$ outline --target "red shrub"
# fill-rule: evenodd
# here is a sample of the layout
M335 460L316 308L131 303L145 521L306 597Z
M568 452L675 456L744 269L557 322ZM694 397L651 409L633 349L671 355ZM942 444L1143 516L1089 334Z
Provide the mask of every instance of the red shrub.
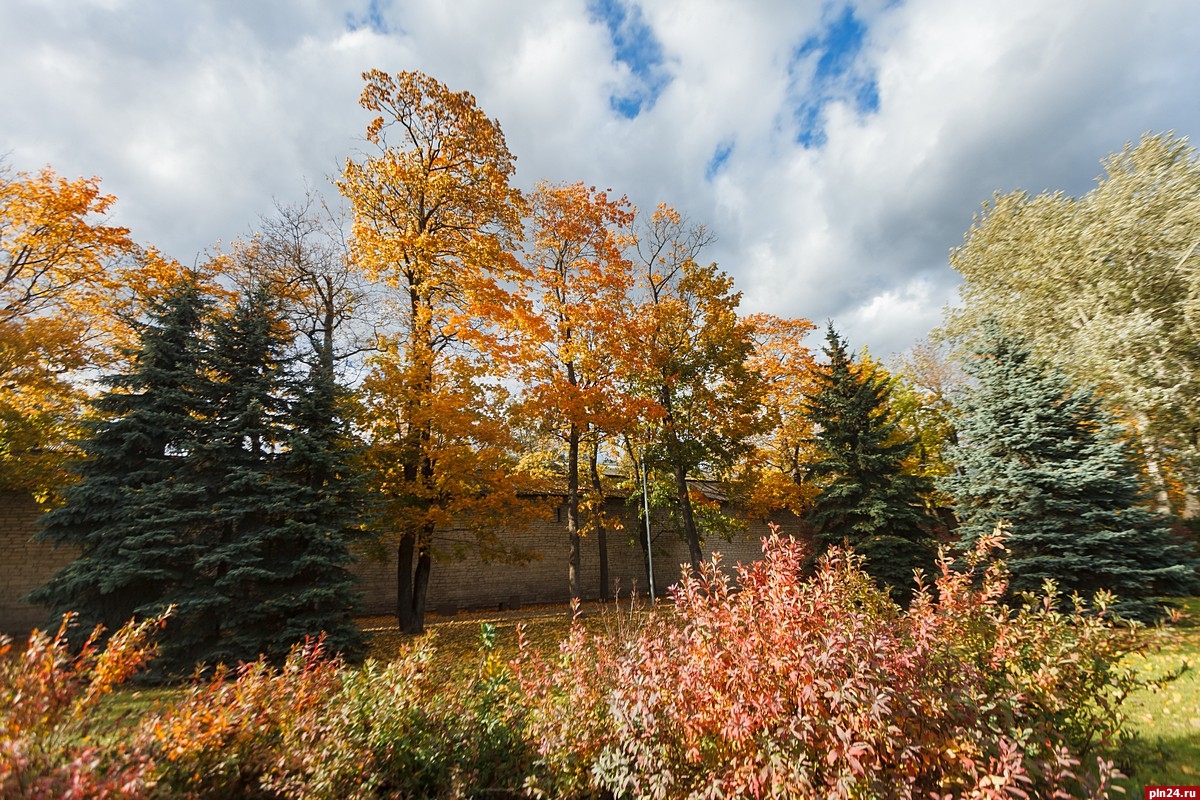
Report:
M1078 756L1119 730L1116 705L1133 678L1112 665L1129 646L1093 615L1058 615L1053 601L1014 613L998 602L1005 588L997 569L980 576L952 571L943 559L935 592L921 590L907 613L900 611L861 569L861 559L845 552L829 553L812 579L801 579L804 553L797 543L775 537L764 543L764 559L738 571L737 591L713 561L698 579L685 576L674 593L676 619L657 617L634 639L588 638L579 627L564 644L559 664L548 666L529 653L515 664L531 708L528 731L541 757L534 787L579 797L603 788L621 797L1002 797L1102 791L1112 767L1101 762L1088 780L1077 776Z
M67 614L53 637L35 629L23 654L13 654L10 641L0 641L0 796L34 798L134 798L148 795L153 786L153 762L123 740L120 721L96 712L99 701L143 666L153 655L152 633L161 628L166 616L124 626L101 649L98 644L103 631L97 628L77 653L72 654L67 635L73 616Z

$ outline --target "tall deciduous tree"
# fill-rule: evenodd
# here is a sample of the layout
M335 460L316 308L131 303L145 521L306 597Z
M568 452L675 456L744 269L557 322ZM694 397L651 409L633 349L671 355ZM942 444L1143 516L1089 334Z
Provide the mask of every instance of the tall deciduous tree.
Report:
M892 585L894 595L902 599L911 592L913 569L932 567L933 555L931 533L934 521L928 514L924 497L933 489L926 478L905 473L905 463L914 448L914 442L899 435L897 420L890 406L889 380L883 371L855 362L843 339L829 324L824 350L827 360L814 368L812 393L807 398L807 412L815 428L817 459L810 467L813 480L821 488L806 516L824 547L847 543L866 557L865 569L882 583Z
M47 168L36 174L14 172L0 164L0 487L44 494L63 481L64 454L76 432L74 427L85 395L72 378L86 368L94 367L102 350L99 339L116 282L109 268L120 258L136 251L126 229L104 224L104 218L116 198L101 193L98 178L67 181Z
M360 105L376 115L367 128L366 139L377 150L358 161L348 159L339 187L351 204L353 219L352 259L359 270L389 286L402 332L391 338L377 362L372 384L377 411L387 402L392 413L372 421L373 445L388 453L388 460L376 459L382 470L377 488L385 495L397 533L398 619L402 631L423 631L425 600L433 557L433 534L438 521L454 516L456 503L478 496L480 475L461 460L462 450L446 451L472 441L485 448L491 443L472 436L486 422L478 405L482 390L473 380L482 370L462 343L486 334L477 321L492 317L487 308L504 301L503 281L516 276L518 265L511 253L514 238L519 234L522 202L519 193L508 184L515 166L498 123L484 115L468 92L453 92L433 78L412 71L389 75L377 70L366 73ZM450 401L477 405L448 408Z
M587 449L592 492L603 493L597 461L602 431L617 431L631 411L627 396L620 390L619 378L632 348L629 291L633 283L632 265L624 256L634 212L625 198L610 199L607 193L580 184L554 185L542 183L530 199L528 275L521 288L521 303L514 307L512 330L520 351L513 362L513 374L526 385L524 412L536 419L565 449L566 494L565 501L568 542L568 586L572 597L580 597L581 499L580 466L582 444ZM607 593L606 563L601 559L601 594ZM606 532L602 522L596 531L604 548ZM602 504L591 517L602 512Z
M334 373L346 362L371 350L382 324L375 304L371 303L365 278L351 263L342 216L310 191L301 201L287 205L276 203L275 214L262 218L259 229L249 241L239 242L232 257L234 273L238 283L251 287L266 286L273 296L284 301L285 315L294 329L309 345L310 354L302 357L312 368Z
M1194 492L1200 475L1200 312L1200 163L1186 139L1165 134L1146 136L1103 161L1105 172L1093 190L1078 198L1050 192L1033 197L1020 192L995 197L978 216L961 247L952 253L951 265L963 275L963 306L948 316L946 332L968 340L984 318L998 321L1007 332L1026 337L1033 350L1075 378L1094 386L1137 423L1151 470L1175 463Z
M701 267L694 259L712 238L702 226L689 226L675 210L662 205L641 225L636 243L640 316L647 326L641 336L641 357L633 377L634 390L659 406L652 416L658 425L651 460L671 472L676 488L676 499L693 569L698 571L702 558L701 541L687 481L702 468L725 472L750 448L750 438L765 428L762 403L764 388L761 376L747 366L753 350L752 327L737 316L740 293L734 291L732 279L713 264Z
M1163 518L1149 511L1127 441L1091 391L1073 389L1064 373L1041 362L1022 342L1005 336L996 324L985 324L980 343L965 368L977 381L963 399L959 426L961 445L954 450L958 471L945 481L960 519L964 547L1002 523L1007 523L1007 561L1013 592L1040 590L1045 580L1054 580L1060 589L1089 596L1100 590L1112 591L1120 600L1116 610L1137 618L1151 618L1161 613L1155 599L1189 593L1197 588L1195 556L1170 539Z

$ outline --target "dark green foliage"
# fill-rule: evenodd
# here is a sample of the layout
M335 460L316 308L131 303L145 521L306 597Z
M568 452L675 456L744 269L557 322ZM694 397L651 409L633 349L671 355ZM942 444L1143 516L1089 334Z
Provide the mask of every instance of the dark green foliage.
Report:
M813 393L807 398L806 409L815 426L819 458L810 468L810 478L822 488L806 517L816 532L821 549L846 543L866 557L866 569L882 584L893 586L893 596L903 600L911 594L914 568L931 569L935 554L930 533L933 524L923 499L932 489L927 479L904 473L903 463L915 444L899 435L898 423L891 410L889 381L882 375L855 364L844 342L830 324L824 351L828 360L815 368Z
M177 606L163 643L162 671L190 672L195 661L236 663L264 656L278 663L298 640L327 631L327 646L354 658L363 647L350 615L356 598L346 565L350 560L347 537L357 515L345 462L346 442L333 403L338 391L331 371L311 371L302 382L296 379L289 354L292 337L273 298L263 290L247 293L229 316L207 324L198 291L181 291L148 326L132 373L109 381L115 386L139 388L142 395L107 392L96 403L104 418L87 444L80 481L66 495L66 504L49 518L46 537L83 546L83 557L58 574L36 597L59 611L78 610L114 629L132 615L148 615L169 604Z
M270 614L264 626L275 633L264 650L275 659L284 657L293 643L317 630L326 633L325 648L353 660L364 654L363 641L350 613L359 599L347 566L350 562L349 542L360 534L364 498L360 479L352 463L357 445L346 429L344 413L347 400L335 377L331 361L319 353L315 364L308 369L288 409L289 424L274 466L278 477L287 486L285 515L274 542L276 565L270 587L272 598L263 608Z
M82 554L31 596L50 608L56 617L70 610L80 613L81 631L100 623L114 631L135 615L156 616L173 590L188 578L188 539L200 527L204 487L197 482L190 458L202 436L202 421L206 416L205 345L201 330L207 303L195 285L184 284L149 312L149 320L140 331L140 349L132 355L130 371L104 379L109 389L93 401L94 417L88 424L89 436L81 445L85 457L76 468L80 480L63 490L64 504L46 516L42 539L79 548Z
M194 591L180 600L179 617L192 621L193 648L187 659L231 663L254 660L261 653L278 663L298 640L327 631L329 647L353 656L362 647L349 614L354 599L351 578L344 568L350 559L344 536L345 522L313 511L325 501L326 482L304 466L306 461L334 460L337 454L315 452L321 444L336 445L324 430L305 430L303 423L329 428L335 420L306 413L298 420L294 411L310 407L313 388L294 385L288 353L291 337L274 298L261 289L247 294L229 317L214 326L212 415L200 453L211 493L206 542L196 553ZM290 452L291 444L300 444L301 452Z
M977 382L960 404L959 445L953 452L959 470L945 482L955 501L964 548L1005 521L1012 592L1039 591L1046 580L1054 580L1062 591L1089 596L1100 590L1112 591L1121 600L1115 610L1127 616L1145 619L1159 616L1162 610L1154 598L1192 593L1197 583L1194 554L1170 538L1164 519L1148 509L1135 462L1120 429L1089 389L1073 389L1063 373L1035 360L1026 345L1003 334L995 324L988 324L967 369Z

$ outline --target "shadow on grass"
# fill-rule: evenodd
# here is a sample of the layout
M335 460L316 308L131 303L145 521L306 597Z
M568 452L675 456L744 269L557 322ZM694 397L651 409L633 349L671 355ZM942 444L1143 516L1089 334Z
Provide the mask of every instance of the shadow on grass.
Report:
M1145 786L1200 786L1200 731L1196 735L1158 736L1138 740L1131 744L1129 754L1132 758L1132 763L1118 765L1128 774L1128 779L1116 783L1126 788L1125 798L1142 798Z

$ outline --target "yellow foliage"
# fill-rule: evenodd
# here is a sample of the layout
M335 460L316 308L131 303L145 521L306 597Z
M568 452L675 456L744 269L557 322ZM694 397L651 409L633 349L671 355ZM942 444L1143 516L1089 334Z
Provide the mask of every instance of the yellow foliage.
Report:
M63 468L84 394L76 379L80 372L100 362L113 313L110 299L121 284L111 268L120 259L138 251L124 228L102 224L115 198L100 193L98 178L67 181L48 168L32 174L1 168L0 173L0 488L29 491L43 497L64 479Z

